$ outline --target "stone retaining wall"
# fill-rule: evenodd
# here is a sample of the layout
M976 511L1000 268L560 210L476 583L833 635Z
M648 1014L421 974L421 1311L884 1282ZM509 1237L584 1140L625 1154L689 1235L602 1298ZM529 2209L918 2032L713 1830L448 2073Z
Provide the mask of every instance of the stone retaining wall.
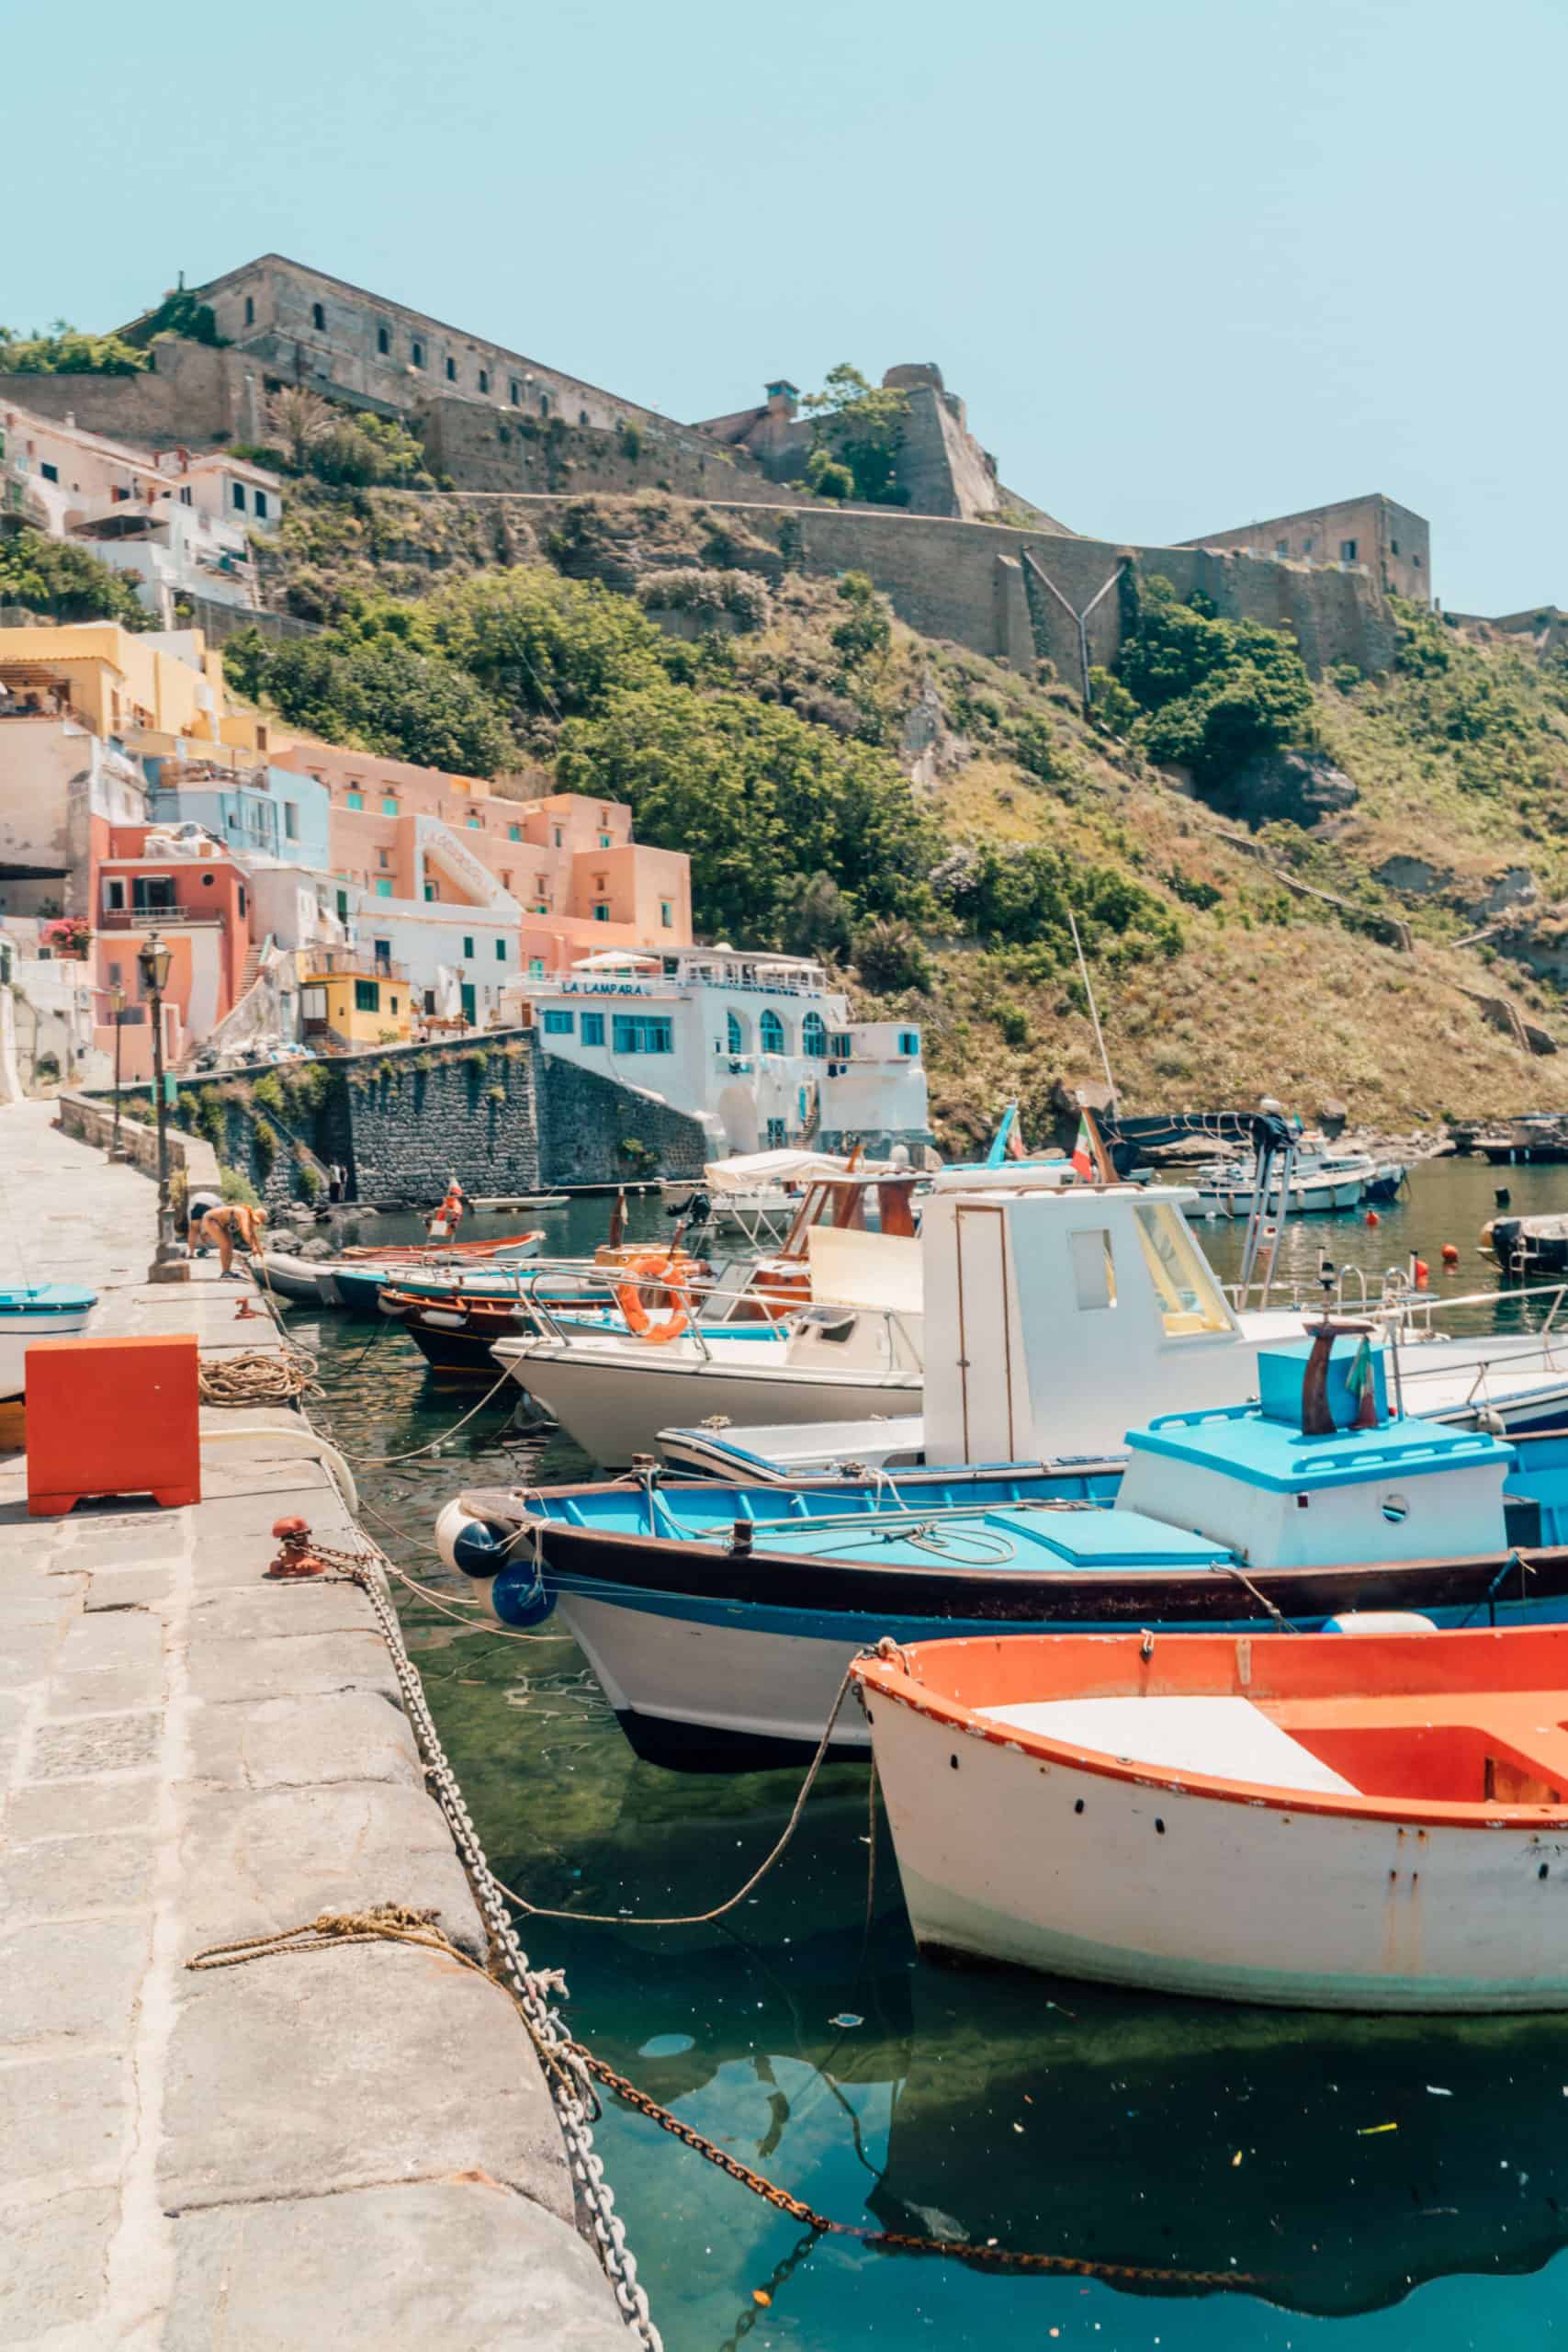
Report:
M470 1194L502 1194L697 1173L712 1148L702 1123L629 1088L543 1053L533 1032L512 1029L426 1046L391 1046L268 1073L220 1073L175 1080L184 1116L203 1122L200 1134L169 1124L171 1165L215 1185L223 1167L240 1173L269 1206L322 1195L322 1169L335 1162L349 1170L349 1197L369 1204L434 1204L454 1175ZM105 1141L112 1125L112 1098L73 1095L73 1132ZM127 1115L120 1125L129 1158L155 1169L155 1128ZM124 1093L145 1114L151 1097L145 1085Z

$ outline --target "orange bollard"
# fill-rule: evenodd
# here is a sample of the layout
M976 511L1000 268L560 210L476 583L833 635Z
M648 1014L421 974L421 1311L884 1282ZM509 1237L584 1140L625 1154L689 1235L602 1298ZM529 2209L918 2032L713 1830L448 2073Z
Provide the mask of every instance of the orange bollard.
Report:
M177 1508L200 1501L198 1344L194 1334L116 1339L88 1337L39 1340L28 1348L26 1427L28 1514L35 1516L65 1516L83 1497L147 1493L162 1507Z

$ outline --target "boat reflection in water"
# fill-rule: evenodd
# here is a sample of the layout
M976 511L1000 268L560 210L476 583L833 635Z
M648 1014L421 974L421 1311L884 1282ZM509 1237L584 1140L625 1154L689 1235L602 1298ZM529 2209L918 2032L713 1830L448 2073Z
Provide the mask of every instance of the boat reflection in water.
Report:
M1340 2317L1392 2306L1427 2280L1461 2272L1500 2275L1540 2269L1568 2238L1568 2026L1560 2020L1370 2019L1226 2009L997 1973L981 1980L924 1968L915 1975L915 2031L894 2101L885 2170L868 2202L883 2226L1161 2271L1248 2274L1254 2295L1293 2311ZM1148 2290L1179 2294L1181 2279L1162 2274ZM1041 1992L1061 2002L1041 2026ZM1137 2291L1135 2276L1110 2282Z

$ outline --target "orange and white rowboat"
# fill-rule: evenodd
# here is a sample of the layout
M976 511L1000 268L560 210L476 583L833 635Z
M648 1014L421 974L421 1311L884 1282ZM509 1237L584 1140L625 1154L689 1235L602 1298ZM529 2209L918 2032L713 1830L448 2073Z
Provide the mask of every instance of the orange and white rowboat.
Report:
M1352 1618L1342 1634L1011 1636L891 1646L855 1667L917 1943L1065 1974L1234 2000L1337 2009L1491 2012L1568 2008L1568 1626L1453 1632L1359 1629Z

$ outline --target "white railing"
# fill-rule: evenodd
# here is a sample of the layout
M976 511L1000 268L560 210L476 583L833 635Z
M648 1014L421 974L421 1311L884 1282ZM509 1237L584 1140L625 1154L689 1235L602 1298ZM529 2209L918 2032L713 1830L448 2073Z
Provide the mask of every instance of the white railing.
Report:
M594 1327L589 1331L570 1328L576 1314L604 1306L604 1300L588 1295L581 1303L547 1302L536 1295L540 1282L570 1276L610 1294L628 1286L653 1295L655 1306L678 1289L693 1302L683 1338L692 1339L704 1363L716 1363L707 1337L723 1338L742 1328L755 1330L764 1319L772 1321L780 1337L775 1340L758 1339L755 1345L784 1351L807 1316L842 1316L874 1323L881 1330L880 1363L869 1365L858 1358L846 1363L846 1371L861 1374L881 1370L890 1376L923 1369L922 1340L909 1329L903 1310L814 1300L793 1301L761 1287L722 1285L637 1274L629 1270L579 1261L530 1261L525 1266L497 1270L513 1275L518 1302L536 1322L540 1338L570 1349L585 1336L636 1342L636 1334ZM737 1311L743 1306L765 1311L756 1320ZM766 1316L769 1306L788 1307L784 1314ZM482 1296L499 1295L488 1283Z

